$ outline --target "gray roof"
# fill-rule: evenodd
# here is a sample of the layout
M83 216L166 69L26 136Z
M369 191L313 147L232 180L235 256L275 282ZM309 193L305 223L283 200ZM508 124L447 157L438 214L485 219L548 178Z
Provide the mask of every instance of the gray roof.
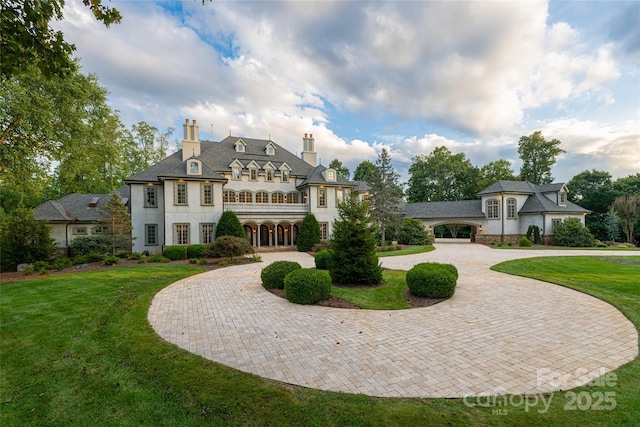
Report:
M326 178L321 174L329 168L322 165L318 165L312 169L308 175L298 186L299 188L310 184L314 184L319 185L319 184L331 186L351 186L351 183L340 176L336 174L336 181L326 181Z
M56 201L48 201L40 205L34 209L34 216L36 220L41 220L51 222L97 222L100 218L100 210L105 206L110 194L84 194L72 193ZM121 197L128 200L130 196L130 187L125 185L117 189ZM97 200L96 206L91 208L90 203L95 200Z
M511 193L532 194L536 192L537 190L535 185L527 181L519 181L499 180L477 194L479 195L494 194L506 192Z
M186 174L188 159L182 162L182 149L125 181L129 183L148 182L159 182L165 178L201 179L220 180L227 181L222 174L231 172L231 165L234 160L241 162L245 171L251 162L255 162L261 169L270 162L277 170L285 163L291 170L290 175L303 180L299 187L310 184L337 185L350 186L350 182L337 175L335 183L326 181L321 173L328 168L320 165L314 167L271 140L257 139L233 136L229 136L219 142L207 141L200 141L201 147L201 153L197 157L202 163L202 175L195 176ZM240 139L245 146L244 152L237 152L235 146ZM265 152L266 145L273 145L276 154L270 155Z
M371 190L371 187L369 183L365 181L359 181L353 180L355 181L349 181L350 184L353 185L353 190L360 193L362 192L366 192Z
M430 202L410 203L406 205L406 216L413 218L483 218L482 205L482 200L466 200L462 201L452 201Z
M518 214L537 213L590 213L591 211L581 207L567 200L565 205L558 205L549 199L540 192L538 192L528 198L527 200L520 210Z

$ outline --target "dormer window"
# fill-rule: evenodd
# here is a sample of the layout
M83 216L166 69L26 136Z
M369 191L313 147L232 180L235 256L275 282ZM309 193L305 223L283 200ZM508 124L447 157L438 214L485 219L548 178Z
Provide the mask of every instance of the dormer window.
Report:
M325 176L327 181L331 182L335 182L336 180L336 171L333 169L328 169L326 170L326 174Z
M244 153L246 150L246 145L242 140L238 140L234 145L235 147L235 151L237 152Z
M266 181L271 182L274 180L274 171L271 169L267 169L266 172Z
M287 170L283 170L281 174L281 181L284 182L288 182L289 180L289 171Z
M187 174L190 175L200 175L202 174L201 167L201 163L199 160L195 159L189 159L187 163Z
M275 155L275 147L270 141L265 147L265 153L268 155Z
M559 195L559 205L566 205L566 192L560 192Z

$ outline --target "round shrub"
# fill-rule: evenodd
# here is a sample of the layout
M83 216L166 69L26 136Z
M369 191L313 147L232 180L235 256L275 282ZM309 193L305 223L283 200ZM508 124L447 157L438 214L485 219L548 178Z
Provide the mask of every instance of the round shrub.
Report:
M162 254L163 256L173 261L177 260L186 259L186 248L183 246L168 246L164 248Z
M193 244L188 246L187 247L187 258L202 258L205 250L205 245L201 244Z
M283 290L284 286L284 278L291 272L302 268L299 263L291 261L276 261L262 269L261 274L262 283L265 288L270 289L278 288Z
M454 293L458 275L457 269L452 265L448 264L430 263L422 263L416 265L406 273L406 279L407 284L412 294L419 297L432 298L450 298Z
M532 242L526 237L521 237L523 238L519 239L519 246L524 247L530 247L532 246Z
M314 269L300 269L293 271L286 276L284 280L284 286L286 298L292 303L303 304L313 304L329 297L331 289L331 275L326 271Z
M226 236L221 236L216 238L215 241L208 245L203 255L216 258L221 257L228 257L232 259L235 256L240 256L246 254L253 253L254 249L246 238L242 237Z
M314 260L315 262L316 268L323 270L328 270L330 261L332 256L333 256L333 252L329 249L325 249L318 252L315 256Z
M64 257L60 257L62 258L58 258L53 261L53 268L57 269L58 270L63 270L72 266L73 264L72 260L68 258Z

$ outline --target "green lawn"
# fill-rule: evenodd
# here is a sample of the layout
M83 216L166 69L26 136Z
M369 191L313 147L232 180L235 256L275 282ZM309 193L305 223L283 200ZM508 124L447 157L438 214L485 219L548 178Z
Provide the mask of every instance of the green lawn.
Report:
M424 246L410 246L404 249L394 251L384 252L377 252L377 257L384 257L395 256L416 254L429 252L434 250L436 248L432 245L428 245Z
M404 290L406 286L406 271L400 270L384 270L383 273L384 286L369 288L332 287L331 294L332 295L355 304L360 308L386 310L411 308L411 306L404 298Z
M542 414L522 406L508 409L505 416L495 407L469 407L460 399L383 399L306 389L259 378L203 359L164 341L155 334L147 320L148 307L154 294L170 283L204 270L197 267L162 264L38 278L0 285L1 324L0 371L0 426L83 425L150 425L183 426L208 425L401 426L475 426L484 425L507 426L637 426L640 418L640 362L636 360L617 370L616 409L611 411L565 410L565 393L555 395L549 412ZM582 256L578 263L576 258L533 259L502 264L499 269L513 269L522 274L538 274L549 280L570 281L570 286L596 293L622 310L639 327L640 303L637 292L639 267L595 261ZM598 392L603 388L583 387L574 391Z

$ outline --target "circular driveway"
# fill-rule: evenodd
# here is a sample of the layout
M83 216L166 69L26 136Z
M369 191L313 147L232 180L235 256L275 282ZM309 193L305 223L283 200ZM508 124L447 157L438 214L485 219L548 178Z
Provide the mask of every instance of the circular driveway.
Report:
M214 270L176 282L162 290L154 297L148 315L151 325L162 338L191 352L236 369L282 382L318 389L387 397L461 397L482 395L536 393L576 387L635 358L638 354L638 334L633 324L611 305L588 295L556 285L491 271L489 267L504 260L542 256L597 255L635 255L639 252L498 250L475 244L459 243L437 243L435 251L422 254L381 258L382 267L407 270L417 263L431 261L453 263L460 272L455 295L450 299L430 307L391 311L341 309L293 304L268 292L261 287L260 272L265 265L280 259L297 261L304 267L314 267L313 257L297 252L261 253L263 262Z

